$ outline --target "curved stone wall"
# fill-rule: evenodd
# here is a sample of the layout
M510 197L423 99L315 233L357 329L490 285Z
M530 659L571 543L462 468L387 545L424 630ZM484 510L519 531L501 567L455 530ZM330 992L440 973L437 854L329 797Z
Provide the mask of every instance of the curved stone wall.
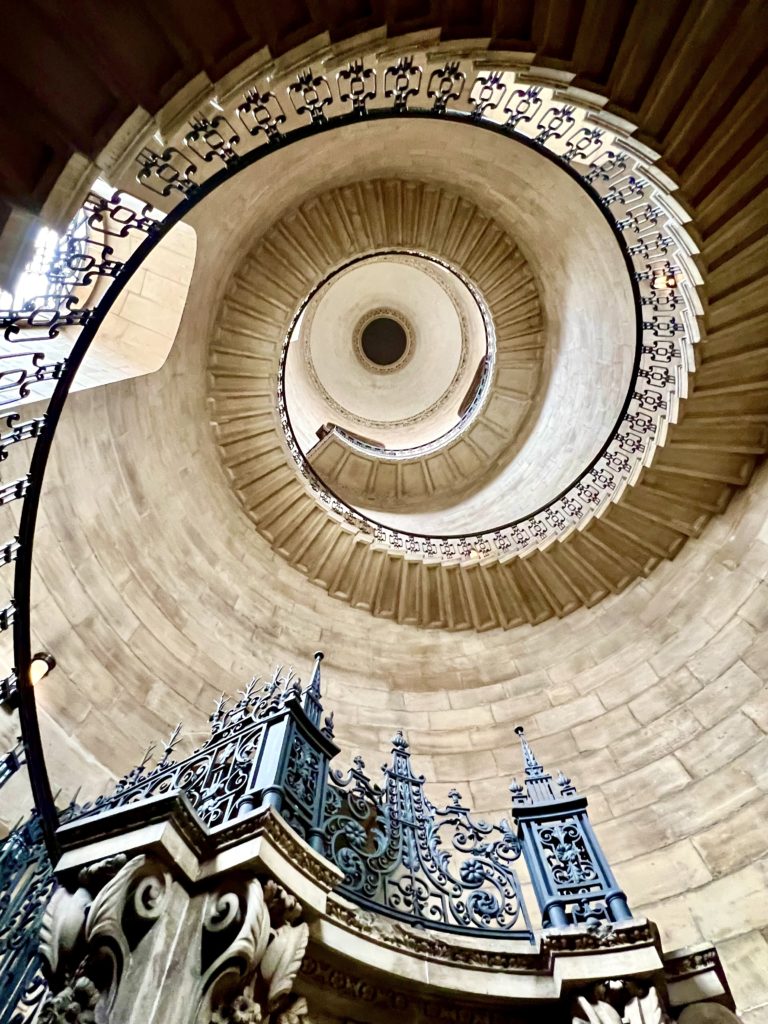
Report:
M507 785L520 766L512 726L523 723L538 755L552 768L564 768L589 795L598 834L634 907L659 921L668 948L707 939L719 944L747 1021L756 1022L768 996L765 815L768 810L768 616L768 468L673 561L598 606L531 628L458 635L378 622L311 586L257 535L225 480L208 422L205 400L206 326L198 316L185 316L177 344L159 373L73 395L55 444L37 539L33 619L36 646L55 652L59 667L40 687L39 699L54 785L68 798L79 784L89 797L140 757L146 744L184 719L190 744L202 738L213 698L278 663L293 663L306 675L313 650L323 648L326 705L334 708L345 758L359 748L375 768L395 726L407 729L417 764L435 784L438 799L455 784L479 811L507 813ZM191 292L202 309L215 309L222 278L209 274L202 258ZM8 823L30 804L21 772L4 792L3 815ZM234 231L237 212L221 208L220 231ZM14 478L14 452L3 466L4 479ZM3 740L8 744L16 724L4 720Z

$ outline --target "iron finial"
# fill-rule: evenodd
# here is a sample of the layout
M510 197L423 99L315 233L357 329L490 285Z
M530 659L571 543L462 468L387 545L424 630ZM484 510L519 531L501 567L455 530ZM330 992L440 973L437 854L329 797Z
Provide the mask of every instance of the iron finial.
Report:
M525 769L527 774L532 770L536 769L541 770L542 766L537 760L525 736L524 726L517 726L514 731L520 740L522 749Z
M393 750L408 750L409 745L402 730L397 730L397 731L392 739Z
M321 663L324 658L324 654L321 650L314 653L314 664L309 686L309 689L319 697L321 694L320 686L321 676L321 671L320 667Z
M323 652L317 651L314 656L314 664L311 677L309 684L304 692L303 703L303 707L309 718L314 724L319 726L320 719L322 711L321 698L321 671L320 666L324 656Z

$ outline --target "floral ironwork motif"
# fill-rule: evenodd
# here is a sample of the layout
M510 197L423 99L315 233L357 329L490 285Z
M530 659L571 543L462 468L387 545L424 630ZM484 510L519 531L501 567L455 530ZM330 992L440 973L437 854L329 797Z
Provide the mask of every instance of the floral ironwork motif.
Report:
M57 420L79 365L104 316L132 274L174 223L226 178L273 148L364 117L440 117L484 127L535 148L562 166L599 203L619 239L636 289L638 338L636 368L622 413L600 453L563 494L550 503L551 515L536 514L476 536L442 538L411 535L388 529L347 507L318 480L302 456L280 410L290 450L309 489L325 509L394 552L424 559L510 558L546 545L617 499L642 468L650 465L656 445L664 441L667 422L674 418L687 373L694 369L693 344L698 340L695 245L686 232L678 203L666 202L671 188L655 173L642 149L631 144L632 130L602 118L575 92L543 82L532 65L523 75L511 68L475 70L472 61L439 61L426 54L348 60L339 69L325 64L322 75L306 70L290 81L254 83L227 111L197 118L190 128L140 150L136 178L140 187L162 197L172 214L168 218L128 196L91 194L41 274L44 292L17 309L0 310L0 332L5 341L43 342L9 360L4 353L0 370L0 408L50 387L53 393L50 429L29 435L41 453L35 464L44 467ZM30 600L32 547L36 509L42 490L42 469L38 478L12 483L7 499L22 497L30 510L15 550L15 644L21 704L34 711L34 699L26 681L31 655ZM42 767L30 766L35 795L51 846L56 817L49 783ZM633 422L643 422L647 445L630 447L625 441ZM115 240L139 233L140 246L115 247ZM41 762L42 748L38 730L31 741Z
M474 930L530 939L531 927L513 864L521 856L521 846L506 819L497 825L473 818L456 790L452 791L450 805L437 809L424 794L424 777L413 773L407 741L400 731L394 736L391 762L383 767L383 785L373 784L365 773L363 760L357 757L349 773L333 772L326 794L325 817L326 855L346 874L342 890L354 901L408 921L451 930Z

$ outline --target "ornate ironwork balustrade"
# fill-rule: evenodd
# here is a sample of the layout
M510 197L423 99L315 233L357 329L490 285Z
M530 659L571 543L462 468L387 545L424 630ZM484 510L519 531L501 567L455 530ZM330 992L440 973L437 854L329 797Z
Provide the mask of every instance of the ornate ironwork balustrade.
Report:
M183 794L201 823L214 835L237 824L240 836L250 814L257 821L266 806L280 813L289 826L344 874L338 891L356 905L418 927L462 935L535 942L535 929L522 895L517 866L526 865L545 929L574 925L610 932L613 923L631 920L631 913L589 824L586 797L578 795L570 780L561 774L556 781L537 760L521 729L523 782L513 781L511 818L495 823L476 818L455 789L444 807L435 806L426 795L424 776L415 772L404 733L397 732L380 784L371 780L359 755L346 773L330 765L339 751L333 739L333 715L324 716L321 693L321 654L317 653L310 683L305 687L293 672L278 669L267 683L253 678L233 703L222 695L210 717L210 736L188 756L173 760L182 730L177 725L152 767L153 746L117 783L112 791L85 805L67 808L65 830L70 831L83 821L138 804L147 805L173 794ZM55 884L37 815L12 833L0 849L0 972L4 1001L11 1007L21 999L36 1000L45 988L35 950L44 906ZM13 1020L0 1010L0 1024Z
M359 755L346 773L330 766L339 749L333 741L333 715L321 720L321 653L317 655L310 683L305 688L292 671L283 676L279 668L266 684L253 678L234 704L221 697L212 716L210 737L189 756L176 762L171 758L182 728L176 727L155 767L148 768L152 750L118 782L113 792L80 809L73 818L89 816L177 791L184 792L198 816L211 829L221 829L265 805L273 806L302 838L345 873L341 891L357 904L409 922L443 930L532 939L533 927L522 896L515 864L522 859L528 868L545 927L628 919L631 915L588 822L587 802L563 775L556 783L536 759L520 728L525 781L512 783L512 819L494 823L476 819L455 789L446 807L435 806L425 793L425 778L414 771L408 744L402 732L395 734L390 761L382 767L382 783L372 782Z
M30 676L31 648L30 603L33 541L46 466L55 431L74 377L102 322L129 279L167 232L204 198L233 175L288 144L364 121L414 117L453 121L495 133L532 148L559 165L598 204L624 255L636 303L636 358L631 384L615 427L599 453L562 494L527 518L475 536L436 538L395 531L362 515L339 500L314 474L294 440L286 408L280 410L294 460L314 495L330 514L342 518L377 544L412 557L458 561L525 553L582 523L622 492L648 464L685 389L685 375L693 367L692 344L697 340L694 247L680 225L681 211L668 194L675 186L653 168L653 154L633 143L625 123L573 96L531 67L523 74L505 69L475 69L471 62L403 55L394 59L357 58L319 73L308 69L282 84L255 83L224 111L208 118L202 114L164 146L142 149L138 156L137 189L141 195L154 195L167 214L123 195L91 193L49 262L45 291L19 308L0 311L0 331L4 346L0 363L0 407L8 408L7 425L14 430L0 439L0 459L11 443L31 439L34 445L27 472L3 486L0 505L22 501L19 526L0 548L5 554L0 566L14 564L13 600L0 612L0 630L14 628L14 668L2 685L4 697L18 703L33 791L50 849L55 850L56 814L46 770ZM39 394L48 407L22 430L12 404ZM138 247L122 244L131 236L140 240Z

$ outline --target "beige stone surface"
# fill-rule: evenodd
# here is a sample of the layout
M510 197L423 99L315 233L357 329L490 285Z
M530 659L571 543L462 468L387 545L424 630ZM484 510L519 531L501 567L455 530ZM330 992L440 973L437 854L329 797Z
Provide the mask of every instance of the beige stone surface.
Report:
M660 556L648 545L674 511L679 478L664 461L644 478L659 504L646 510L648 534L629 537L608 519L601 533L635 561L638 580L622 592L560 620L479 635L421 631L371 617L311 586L255 533L223 478L210 430L205 400L205 348L220 287L210 276L201 275L177 345L161 372L72 398L54 449L37 540L33 620L36 646L55 652L59 668L38 690L53 783L67 799L81 783L89 796L139 758L145 745L184 717L192 738L203 736L212 698L278 663L294 663L306 674L314 649L325 649L324 678L346 756L360 748L377 766L395 724L407 728L416 758L434 775L438 795L455 782L483 812L506 807L508 780L520 765L512 727L522 721L549 767L566 769L591 796L598 833L635 908L656 919L669 946L714 938L725 956L745 1020L759 1021L767 1003L764 929L768 926L763 839L768 773L764 684L768 681L767 541L768 472L764 466L721 516L703 529L687 520L692 539L673 560L656 565ZM723 370L764 331L764 291L730 273L726 288L713 287L694 414L718 422L731 413L734 393ZM722 510L730 487L745 482L761 443L755 439L752 454L737 453L710 484L698 477L688 495L708 513ZM224 275L243 242L244 207L227 204L225 193L212 211ZM714 264L734 244L740 221L721 234L712 226L729 213L727 190L704 210ZM4 791L0 812L6 825L27 810L30 799L20 779ZM755 392L754 419L764 418L765 396L757 376L740 363L736 388ZM676 456L690 480L703 453L691 435ZM689 180L692 194L709 170L704 154ZM13 479L16 454L3 467L4 479ZM633 801L632 774L641 785ZM688 784L677 765L696 778Z

